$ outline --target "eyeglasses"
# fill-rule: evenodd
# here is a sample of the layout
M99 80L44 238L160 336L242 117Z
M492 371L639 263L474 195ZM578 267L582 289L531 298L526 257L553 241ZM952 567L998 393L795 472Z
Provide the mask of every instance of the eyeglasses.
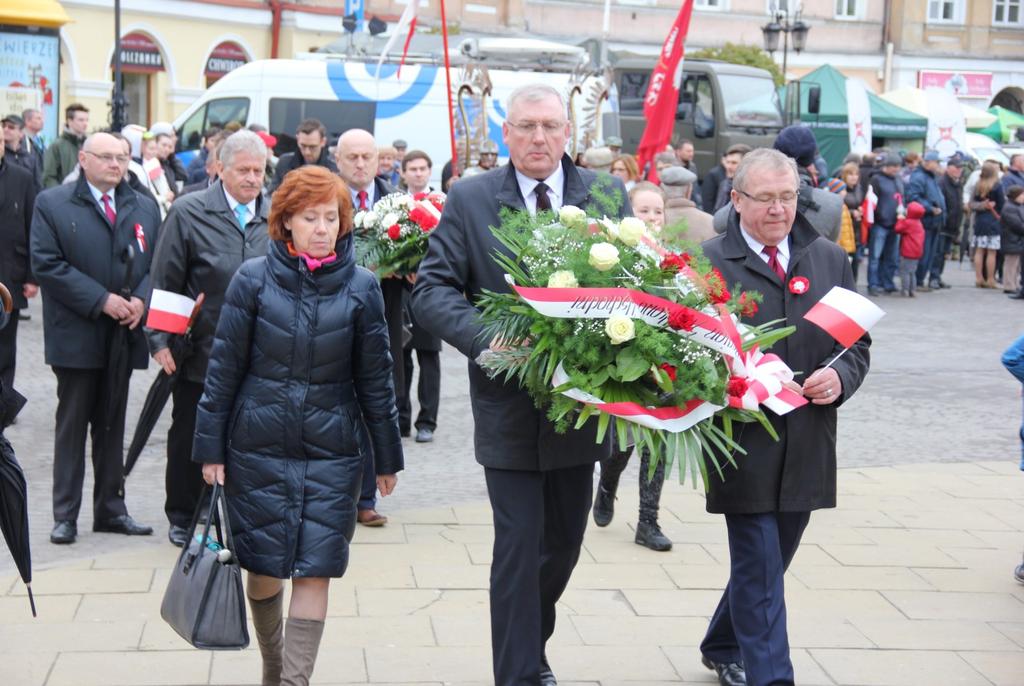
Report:
M748 193L740 189L736 189L738 193L746 197L758 205L766 206L770 206L777 202L783 206L790 206L795 205L798 198L798 193L794 191L787 191L776 196L768 194L759 194L755 196Z
M130 159L128 155L97 154L90 151L84 151L88 154L96 158L106 165L115 162L120 165L125 165L129 163Z
M546 121L538 122L526 121L515 123L507 122L511 127L520 133L526 135L532 134L538 127L542 128L545 135L552 135L564 130L566 122Z

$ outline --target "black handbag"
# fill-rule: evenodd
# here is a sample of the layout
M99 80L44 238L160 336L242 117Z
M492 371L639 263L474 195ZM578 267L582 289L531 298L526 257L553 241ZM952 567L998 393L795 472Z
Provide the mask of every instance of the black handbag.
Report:
M194 647L213 650L241 650L249 645L245 600L240 567L233 554L233 546L229 520L222 487L214 483L209 501L202 497L190 525L188 542L183 548L171 575L161 606L161 616L178 634ZM202 534L199 538L195 533L201 513L207 514ZM216 530L217 540L210 536L211 523ZM223 517L223 532L220 526Z

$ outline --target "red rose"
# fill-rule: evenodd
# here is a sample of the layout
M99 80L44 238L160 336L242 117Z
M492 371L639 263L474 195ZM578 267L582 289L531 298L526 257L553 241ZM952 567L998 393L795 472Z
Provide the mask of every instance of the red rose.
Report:
M423 207L418 206L409 211L409 218L421 228L424 232L428 232L437 226L438 222L437 218Z
M758 311L758 303L751 298L748 293L742 293L739 298L740 314L744 317L753 317Z
M428 198L430 192L421 192L413 195L413 199L418 202Z
M681 307L670 312L668 320L668 324L672 329L691 331L694 327L696 323L696 316L692 310Z
M745 395L749 387L748 381L744 378L736 376L731 376L727 385L727 395L740 398Z
M796 295L801 295L805 293L809 290L810 282L806 277L800 276L795 276L789 282L789 291Z
M664 363L659 366L668 376L670 380L674 382L677 377L677 368L674 366L667 363Z
M400 225L396 223L389 227L387 232L390 239L396 241L400 238L401 230Z

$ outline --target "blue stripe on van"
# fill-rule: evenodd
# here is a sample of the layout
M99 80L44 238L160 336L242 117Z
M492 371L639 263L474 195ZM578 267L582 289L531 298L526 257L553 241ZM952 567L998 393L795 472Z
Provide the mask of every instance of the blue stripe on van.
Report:
M394 99L377 101L376 115L378 119L393 118L410 111L424 100L432 87L439 71L437 67L422 66L416 78L407 90ZM371 98L364 96L353 87L346 74L344 63L328 62L327 67L328 80L337 98L342 101L359 102L374 102ZM382 79L389 76L398 69L392 65L384 64L381 69ZM368 74L372 78L376 70L376 64L366 64Z

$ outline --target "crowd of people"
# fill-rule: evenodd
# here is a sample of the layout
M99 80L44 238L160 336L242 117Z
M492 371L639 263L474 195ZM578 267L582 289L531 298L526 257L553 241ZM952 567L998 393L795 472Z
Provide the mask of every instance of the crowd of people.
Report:
M429 191L434 160L402 139L383 146L369 131L350 129L331 144L324 123L307 118L295 130L296 151L274 157L277 140L262 125L234 123L205 131L201 151L186 167L176 158L175 129L166 123L89 133L89 111L79 104L67 107L61 137L45 145L41 112L4 116L4 148L0 156L0 275L21 311L42 292L45 359L57 378L52 543L76 542L88 437L92 439L94 531L150 536L154 528L136 521L125 508L122 468L128 377L151 357L174 381L165 473L165 511L170 542L186 547L205 483L224 484L238 559L249 572L247 591L267 684L308 684L324 625L329 581L344 574L355 525L384 526L376 496L392 493L403 465L402 437L430 443L438 427L442 340L469 357L476 460L483 465L496 528L491 593L495 684L557 684L543 647L554 628L555 606L578 560L587 520L606 527L612 519L621 474L632 454L595 441L592 428L560 435L523 390L488 376L474 361L501 343L484 339L473 297L485 290L508 289L492 253L500 247L489 231L505 208L534 213L588 203L595 182L609 178L620 193L619 214L636 216L673 243L699 243L728 280L764 293L759 321L799 317L785 297L786 277L799 268L816 292L798 303L809 306L834 284L853 289L866 256L868 295L942 289L946 257L973 249L978 284L1024 299L1020 276L1024 236L1024 155L1014 155L1007 171L988 161L964 180L967 159L879 151L849 158L828 174L809 128L787 127L769 150L732 145L712 169L699 170L692 141L682 140L654 157L657 184L613 136L573 161L564 152L570 129L562 96L546 86L525 86L511 95L503 131L510 164L498 167L498 145L486 140L466 169L447 162L440 177L449 199L417 275L374 277L356 266L353 216L389 194ZM797 334L788 345L790 366L815 371L796 389L812 402L799 420L775 421L780 443L753 426L738 441L771 464L710 486L708 509L726 515L732 576L701 646L703 663L725 684L792 683L781 581L813 509L835 506L834 408L856 391L868 370L868 336L832 367L823 366L837 351L824 338ZM143 326L148 299L154 289L204 299L187 356L176 350L172 335ZM650 454L642 449L635 543L659 552L673 547L657 522L664 463L648 478ZM0 393L14 388L17 316L0 333ZM283 621L283 579L294 582L287 621ZM110 352L123 344L120 381ZM413 416L412 389L418 364L418 412ZM594 462L602 466L594 493Z

